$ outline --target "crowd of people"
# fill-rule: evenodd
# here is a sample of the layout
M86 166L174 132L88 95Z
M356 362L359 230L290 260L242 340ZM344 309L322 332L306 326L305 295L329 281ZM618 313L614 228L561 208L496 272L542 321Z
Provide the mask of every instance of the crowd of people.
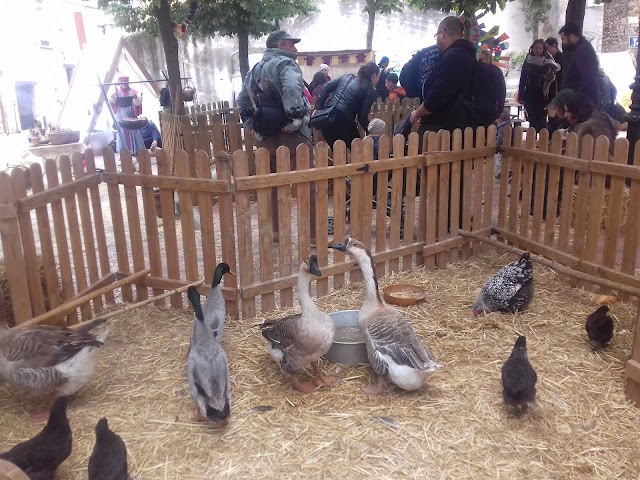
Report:
M296 169L296 149L298 145L308 145L313 167L312 127L319 128L330 146L342 139L349 149L353 140L361 136L356 120L365 134L372 134L369 112L377 97L388 98L394 103L408 97L420 97L421 103L409 116L411 124L419 124L418 133L497 124L499 134L510 121L510 112L504 109L506 92L504 76L488 51L477 52L476 45L464 37L464 24L458 17L450 16L442 20L435 35L435 44L419 50L404 66L399 76L390 69L388 56L382 57L379 63L366 63L359 68L357 75L349 74L331 79L329 66L323 63L308 86L296 61L296 44L301 40L280 29L269 35L264 56L248 74L237 100L244 126L257 141L258 146L267 148L271 155L271 170L275 171L276 149L283 144L291 151L291 169ZM577 25L569 22L559 30L562 52L556 38L534 40L522 68L517 97L531 126L538 131L544 128L573 130L580 134L607 135L613 144L621 111L615 100L615 87L599 67L596 53ZM273 200L273 228L276 235L278 230L277 203L274 190ZM384 132L387 127L375 118L375 132ZM313 235L315 208L311 206L310 226Z

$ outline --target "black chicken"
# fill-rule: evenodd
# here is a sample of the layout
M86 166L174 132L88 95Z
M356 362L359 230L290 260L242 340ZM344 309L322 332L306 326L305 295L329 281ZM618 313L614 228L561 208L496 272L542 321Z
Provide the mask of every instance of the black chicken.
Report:
M509 313L514 313L521 310L531 301L534 292L533 273L533 267L529 252L522 255L519 259L504 266L483 286L473 306L473 312L474 316L495 311Z
M608 315L609 307L606 305L601 306L587 317L586 322L586 330L589 339L596 344L595 350L599 350L605 347L612 339L614 331L614 323L612 318Z
M15 446L7 452L0 454L0 458L11 462L23 470L31 480L52 480L58 467L69 457L72 451L72 434L66 412L68 402L67 397L58 397L51 409L48 421L42 431L32 438Z
M536 391L535 386L537 379L537 375L528 359L525 336L519 336L515 344L510 356L504 364L502 368L503 399L506 404L511 406L520 412L526 409L529 403L535 401Z
M95 429L96 433L96 443L88 463L88 476L89 480L129 480L127 461L127 452L125 444L121 437L109 429L107 418L103 418L98 421Z

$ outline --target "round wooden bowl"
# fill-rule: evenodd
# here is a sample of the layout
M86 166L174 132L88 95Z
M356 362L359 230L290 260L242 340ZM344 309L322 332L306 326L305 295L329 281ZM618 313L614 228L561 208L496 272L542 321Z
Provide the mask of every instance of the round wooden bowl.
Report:
M29 477L19 468L12 463L4 460L0 460L0 480L29 480Z
M400 306L408 306L415 305L422 302L426 299L426 292L421 288L414 285L398 284L396 285L389 285L384 290L384 299L387 303Z
M144 128L149 124L148 119L133 119L129 120L123 120L118 122L118 125L122 128L128 130L138 130Z

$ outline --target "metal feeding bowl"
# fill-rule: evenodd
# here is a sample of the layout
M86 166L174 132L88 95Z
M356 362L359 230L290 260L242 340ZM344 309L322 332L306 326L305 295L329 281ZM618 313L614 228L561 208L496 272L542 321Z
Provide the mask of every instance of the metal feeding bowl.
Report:
M330 362L348 365L365 365L369 364L365 343L357 323L358 315L358 310L345 310L329 314L334 322L336 329L333 345L324 357Z

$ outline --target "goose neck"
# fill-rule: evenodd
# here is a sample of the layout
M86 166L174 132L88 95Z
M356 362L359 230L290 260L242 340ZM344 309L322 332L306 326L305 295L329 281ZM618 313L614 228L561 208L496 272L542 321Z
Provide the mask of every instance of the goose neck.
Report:
M301 307L304 310L314 306L310 292L310 285L311 281L310 274L304 272L300 272L298 279L298 283L299 299Z

